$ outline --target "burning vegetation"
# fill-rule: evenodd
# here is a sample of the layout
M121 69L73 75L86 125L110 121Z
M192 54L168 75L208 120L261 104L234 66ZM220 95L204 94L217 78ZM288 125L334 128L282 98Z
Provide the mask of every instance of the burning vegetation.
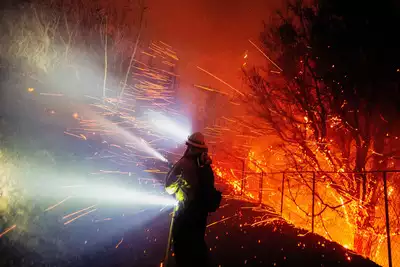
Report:
M394 248L398 246L399 225L398 214L399 203L396 198L399 186L398 172L383 173L384 170L393 171L398 167L399 147L398 109L399 105L399 53L393 44L397 42L386 25L395 25L399 10L387 3L379 5L378 9L387 15L383 18L375 19L376 7L368 5L362 7L362 17L354 16L361 8L354 9L342 1L318 1L318 5L310 6L299 1L289 4L287 12L278 14L266 27L260 38L262 44L261 48L250 42L267 59L267 67L249 67L248 63L243 65L245 80L251 90L243 100L259 122L257 126L248 124L249 128L261 131L270 136L263 139L254 134L253 149L243 157L251 171L261 173L254 179L262 182L248 183L246 190L253 192L262 186L264 202L275 207L278 212L283 201L283 217L298 226L310 229L312 224L316 232L382 264L387 264L387 240L384 189L384 175L387 180L387 196L392 242ZM229 175L233 168L225 168L224 175L236 180L235 175ZM244 175L246 180L255 180ZM234 188L241 188L233 183Z

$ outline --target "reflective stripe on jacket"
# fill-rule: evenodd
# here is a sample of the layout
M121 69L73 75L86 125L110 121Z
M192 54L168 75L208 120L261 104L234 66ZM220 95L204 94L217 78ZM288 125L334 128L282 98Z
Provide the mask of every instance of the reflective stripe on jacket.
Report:
M199 184L198 169L197 161L195 156L184 156L176 163L167 175L166 180L165 186L168 193L176 195L178 201L183 202L184 206L188 205L191 202L195 199Z

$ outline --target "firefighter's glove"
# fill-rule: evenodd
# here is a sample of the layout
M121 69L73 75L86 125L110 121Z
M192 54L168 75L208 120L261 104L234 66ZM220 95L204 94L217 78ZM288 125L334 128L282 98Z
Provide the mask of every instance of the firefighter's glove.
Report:
M184 189L189 188L190 186L186 180L181 177L183 176L179 175L177 181L178 187Z
M190 186L186 180L181 177L183 176L179 176L177 181L177 185L178 189L176 193L175 194L176 199L181 202L183 202L187 197L187 189L191 187Z
M168 187L166 189L169 194L175 194L176 199L179 201L184 201L187 196L187 189L191 187L185 179L184 180L182 175L178 175L177 178L176 182L175 182Z

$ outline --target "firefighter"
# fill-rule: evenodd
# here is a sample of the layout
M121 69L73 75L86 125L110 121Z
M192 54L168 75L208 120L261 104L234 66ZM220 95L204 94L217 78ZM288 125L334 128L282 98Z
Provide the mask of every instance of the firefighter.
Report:
M172 243L177 267L193 267L197 266L205 267L209 265L208 258L208 250L204 239L207 222L207 217L210 212L214 212L219 206L221 199L221 193L214 188L214 174L211 165L211 160L207 153L208 150L203 133L197 132L189 136L186 142L187 148L183 156L172 168L168 174L166 180L166 191L170 194L174 194L179 203L175 209L172 230Z

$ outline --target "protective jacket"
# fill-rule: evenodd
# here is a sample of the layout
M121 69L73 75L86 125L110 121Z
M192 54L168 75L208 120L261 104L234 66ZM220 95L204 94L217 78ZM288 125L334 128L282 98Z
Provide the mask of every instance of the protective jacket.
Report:
M215 211L218 207L221 200L220 193L214 188L214 175L211 166L211 161L208 156L198 155L194 155L186 154L175 164L168 174L166 180L166 189L168 193L175 194L177 199L179 202L179 208L180 212L189 208L194 209L198 211L211 212Z
M180 213L184 210L188 208L196 199L196 193L199 188L199 176L198 167L196 161L196 155L185 155L175 164L168 174L166 180L166 189L169 194L175 194L176 199L179 201L178 209Z

